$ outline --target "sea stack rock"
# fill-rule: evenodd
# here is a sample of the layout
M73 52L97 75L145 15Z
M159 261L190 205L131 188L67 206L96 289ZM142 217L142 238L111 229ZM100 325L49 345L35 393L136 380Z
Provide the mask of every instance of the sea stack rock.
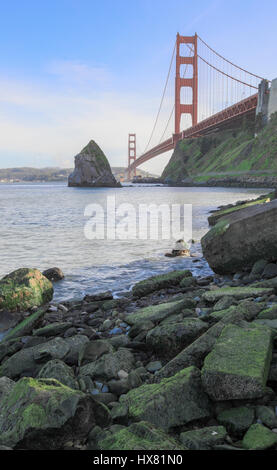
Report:
M68 186L73 187L73 186L80 187L121 187L120 183L118 183L113 175L107 158L95 141L91 140L75 158L75 168L68 178Z

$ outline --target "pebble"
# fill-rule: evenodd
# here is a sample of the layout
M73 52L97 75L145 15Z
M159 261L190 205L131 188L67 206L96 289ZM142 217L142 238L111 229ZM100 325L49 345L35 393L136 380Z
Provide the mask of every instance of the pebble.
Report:
M128 373L125 371L121 369L118 373L119 380L120 379L124 379L128 377Z
M149 363L148 363L146 367L146 369L148 372L152 372L153 373L161 369L162 367L162 365L160 361L153 361Z
M50 312L57 312L58 310L58 308L56 306L52 305L50 305L47 311Z
M123 333L123 330L120 328L115 328L117 327L113 328L112 331L111 329L109 333L112 335L115 334L119 334Z

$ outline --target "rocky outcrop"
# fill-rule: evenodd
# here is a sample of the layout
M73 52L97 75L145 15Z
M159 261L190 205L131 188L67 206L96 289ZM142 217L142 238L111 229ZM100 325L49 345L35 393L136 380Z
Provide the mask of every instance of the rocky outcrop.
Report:
M75 168L68 178L68 186L91 187L121 187L120 183L117 183L113 175L108 161L105 155L95 141L91 140L88 144L79 154L75 156Z
M262 258L268 261L277 260L277 254L276 236L277 220L277 199L267 203L256 205L238 211L232 214L222 217L219 221L201 240L202 247L204 256L213 270L217 273L221 274L228 273L234 273L248 266L252 267L254 263Z
M21 268L7 275L0 280L0 309L5 309L9 311L24 311L34 306L40 306L51 300L53 296L53 287L51 282L37 269Z
M58 449L67 439L81 437L87 434L94 423L109 421L109 415L108 410L88 396L79 391L71 389L63 385L54 379L35 379L25 377L16 383L9 394L5 396L1 403L0 420L0 443L14 447L19 446L20 449L42 449L46 446L50 449Z

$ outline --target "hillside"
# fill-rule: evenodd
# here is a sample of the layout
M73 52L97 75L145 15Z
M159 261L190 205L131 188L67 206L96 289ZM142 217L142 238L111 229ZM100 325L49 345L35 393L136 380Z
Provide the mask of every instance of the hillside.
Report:
M67 169L55 167L38 168L26 167L19 167L17 168L12 168L0 169L0 182L4 183L7 182L44 182L67 181L69 174L74 170L71 168ZM127 171L125 167L112 167L112 172L116 179L120 181L120 178L125 176L125 172ZM155 176L141 169L137 169L137 175L141 175L142 177Z
M250 122L245 122L241 129L227 130L211 134L200 138L188 139L179 142L169 162L163 172L162 177L168 182L175 182L190 181L201 183L213 181L217 179L222 180L243 180L246 176L255 180L259 180L277 178L277 112L272 117L268 125L254 137L254 127Z

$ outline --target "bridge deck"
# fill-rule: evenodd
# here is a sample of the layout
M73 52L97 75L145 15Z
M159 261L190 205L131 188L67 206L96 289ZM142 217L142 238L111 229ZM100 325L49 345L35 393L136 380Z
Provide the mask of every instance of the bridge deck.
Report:
M174 149L178 141L182 139L202 136L216 129L219 129L246 115L254 114L256 110L258 99L258 94L254 94L247 98L200 122L196 125L189 128L183 131L179 134L175 134L170 138L154 147L143 154L130 165L129 169L132 170L143 163L161 154Z

